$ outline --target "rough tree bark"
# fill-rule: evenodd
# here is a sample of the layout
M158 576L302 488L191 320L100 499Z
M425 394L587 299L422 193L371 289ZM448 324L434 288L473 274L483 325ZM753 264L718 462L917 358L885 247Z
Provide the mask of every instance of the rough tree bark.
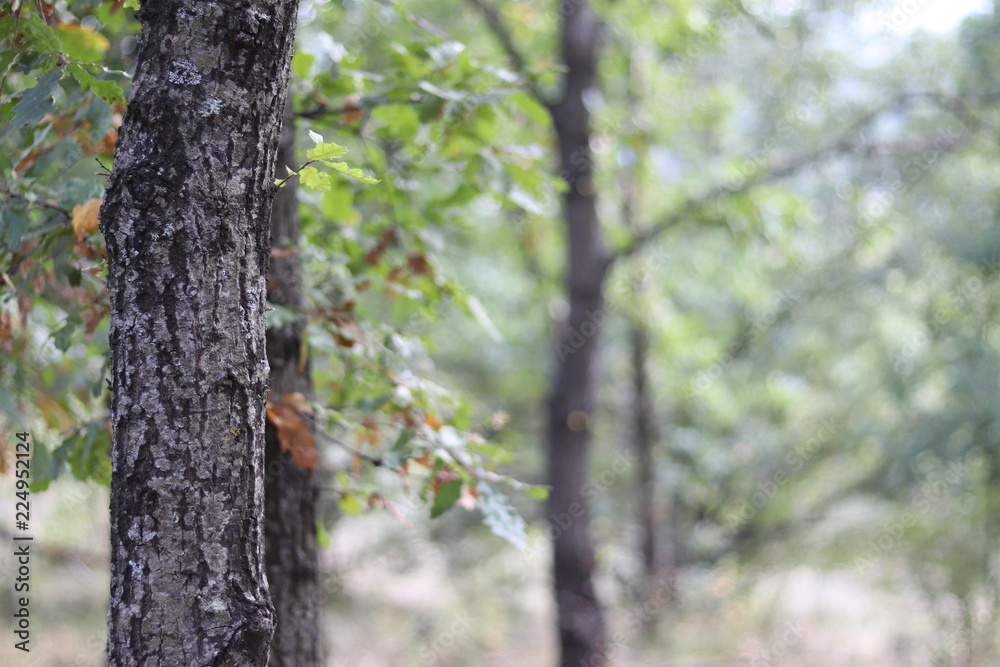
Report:
M606 664L605 623L593 584L595 549L589 530L589 511L586 485L591 435L589 423L594 404L594 367L603 319L603 290L608 261L597 216L590 143L590 118L584 99L586 91L595 86L599 24L585 0L561 0L562 29L561 46L566 71L562 99L549 107L558 139L561 171L569 186L564 198L564 218L567 236L568 266L566 285L570 306L568 320L558 340L555 380L549 399L548 478L551 489L548 506L554 545L554 578L562 667L594 667Z
M142 25L136 70L101 218L108 249L112 391L111 590L107 655L109 665L265 666L274 622L263 568L263 487L264 401L268 378L264 334L265 276L268 260L268 223L273 194L273 174L297 11L297 0L162 0L144 3L137 16Z
M269 662L270 667L305 667L323 665L323 648L321 632L322 597L316 528L319 485L318 470L298 467L288 452L282 450L276 429L269 419L266 431L265 462L265 553L267 573L276 615L276 625ZM304 306L301 277L301 262L297 253L287 251L298 248L300 229L295 178L276 194L271 220L271 245L276 250L271 259L268 283L269 301L301 314ZM267 330L267 352L271 370L271 393L273 401L292 393L311 394L309 364L300 362L305 317ZM286 113L277 157L278 171L284 172L285 165L296 169L294 115Z

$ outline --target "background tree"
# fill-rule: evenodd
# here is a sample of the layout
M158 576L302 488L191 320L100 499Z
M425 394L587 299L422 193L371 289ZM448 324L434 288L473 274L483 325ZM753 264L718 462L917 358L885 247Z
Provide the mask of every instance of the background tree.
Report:
M268 302L287 308L300 317L280 324L271 323L267 330L267 352L270 369L268 416L265 442L264 490L265 510L265 559L276 621L269 662L273 666L323 664L322 613L323 593L317 534L319 511L320 478L315 447L315 439L307 425L289 435L281 431L300 422L311 390L308 358L304 356L303 341L305 325L301 261L299 256L300 226L297 195L299 185L293 179L277 192L271 216L271 255L268 280ZM290 102L284 117L277 155L278 170L298 168L295 156L295 119Z

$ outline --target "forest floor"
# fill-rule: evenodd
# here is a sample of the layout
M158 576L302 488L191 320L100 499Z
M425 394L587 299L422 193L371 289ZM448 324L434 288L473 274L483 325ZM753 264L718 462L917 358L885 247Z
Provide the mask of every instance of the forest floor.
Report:
M477 526L459 511L452 520L431 523L414 509L406 526L385 514L351 518L335 523L324 555L329 606L326 619L330 667L440 666L515 667L554 665L553 611L548 591L548 555L543 533L534 534L528 552L518 552ZM600 555L609 564L600 583L604 599L611 601L609 617L615 665L661 667L834 667L862 665L925 667L959 664L964 635L939 627L925 602L912 586L878 587L851 569L833 570L800 565L794 567L722 565L685 574L678 598L669 604L647 604L616 598L626 557L609 550ZM13 666L84 667L103 665L108 573L107 489L60 480L48 493L33 495L32 527L35 537L31 576L31 653L15 650L11 623L15 602L11 550L1 550L0 567L3 576L0 664ZM982 655L965 664L996 665L1000 660ZM640 621L653 617L642 609L657 611L659 619L640 631ZM13 516L7 498L0 500L0 512Z

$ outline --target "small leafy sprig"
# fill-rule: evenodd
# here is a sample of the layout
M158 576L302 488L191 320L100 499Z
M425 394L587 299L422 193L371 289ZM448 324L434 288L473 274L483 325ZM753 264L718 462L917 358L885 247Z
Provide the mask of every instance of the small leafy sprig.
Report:
M360 168L353 168L345 162L336 162L332 159L343 157L349 150L345 147L332 142L325 142L322 135L310 130L308 134L317 146L307 151L307 161L297 170L288 169L288 174L285 178L274 181L277 188L281 188L293 177L298 175L303 185L320 191L330 191L332 186L329 174L321 171L312 165L318 163L323 164L336 171L356 179L367 184L378 184L379 180L367 175Z

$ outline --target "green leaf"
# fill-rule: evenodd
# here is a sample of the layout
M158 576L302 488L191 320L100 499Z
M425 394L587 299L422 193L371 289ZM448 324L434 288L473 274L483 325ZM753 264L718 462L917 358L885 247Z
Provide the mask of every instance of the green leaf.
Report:
M67 319L65 324L53 334L53 340L56 347L62 352L66 352L72 343L72 336L74 332L82 323L81 318L76 314L71 314Z
M472 407L470 402L463 398L458 398L458 405L455 409L451 420L454 426L458 429L464 431L469 429L472 416Z
M460 498L463 481L460 479L454 479L443 484L438 490L433 502L431 509L431 518L437 518L451 507Z
M39 442L35 442L31 460L32 480L30 486L31 492L41 492L47 490L53 478L49 473L50 468L52 464L50 452L47 446Z
M321 549L327 549L330 547L331 543L330 537L320 517L317 517L316 522L316 534L317 542Z
M80 440L77 447L71 450L67 458L72 474L79 480L93 480L106 484L110 483L110 460L108 454L110 443L107 429L103 420L96 420L86 424L84 436Z
M523 112L533 122L544 126L548 125L550 119L548 110L530 95L523 93L515 93L508 97L511 103Z
M535 169L524 168L506 161L503 165L505 170L510 174L515 183L528 192L534 194L540 192L541 188L546 182L546 178L541 171Z
M521 550L526 550L527 546L524 520L513 508L505 496L488 485L481 484L478 488L480 492L478 506L484 517L484 523L491 529L494 534L507 540Z
M52 29L38 16L34 14L22 14L20 26L23 31L32 41L32 48L52 54L57 54L61 52L60 40Z
M388 466L394 468L399 467L406 459L410 458L413 449L407 445L415 437L416 433L415 429L408 428L401 431L396 441L393 445L383 456L383 462Z
M376 179L365 174L361 169L355 168L351 168L348 164L341 162L330 162L324 161L324 164L339 172L356 179L367 184L376 184L380 182L379 179Z
M441 208L459 206L467 203L482 194L481 188L468 182L462 182L452 193L442 198L435 200L428 205L432 208Z
M314 54L307 53L302 51L298 51L294 55L291 62L291 69L295 76L301 79L310 79L311 67L316 58Z
M420 120L419 115L413 107L408 105L388 105L375 108L372 112L372 119L383 123L386 129L384 134L397 137L408 143L413 142L420 127Z
M314 167L305 167L298 172L303 185L310 188L321 191L329 191L331 188L331 182L330 175L320 171Z
M550 490L548 486L540 485L534 486L525 486L520 490L522 490L531 497L537 500L546 500L549 496Z
M0 52L0 77L6 75L8 69L15 59L24 52L24 49L7 49Z
M110 459L108 455L110 443L104 419L97 419L83 424L73 429L60 445L50 452L43 447L36 447L32 463L34 479L30 488L34 491L44 491L50 482L58 478L68 465L74 477L80 480L92 480L104 484L110 484Z
M25 211L19 210L8 204L0 207L0 245L13 252L20 251L22 244L22 238L29 226L30 220Z
M114 81L98 79L91 74L81 65L71 64L67 69L71 75L80 85L83 90L93 93L108 103L125 103L124 95L120 86Z
M40 77L35 86L23 92L20 101L13 109L14 117L9 126L8 131L25 126L33 126L38 124L44 116L55 109L53 98L53 93L59 80L63 74L62 70L57 68Z
M346 147L330 142L324 142L323 137L310 129L309 134L310 138L316 143L316 147L307 151L307 158L311 161L319 161L342 157L349 151Z

